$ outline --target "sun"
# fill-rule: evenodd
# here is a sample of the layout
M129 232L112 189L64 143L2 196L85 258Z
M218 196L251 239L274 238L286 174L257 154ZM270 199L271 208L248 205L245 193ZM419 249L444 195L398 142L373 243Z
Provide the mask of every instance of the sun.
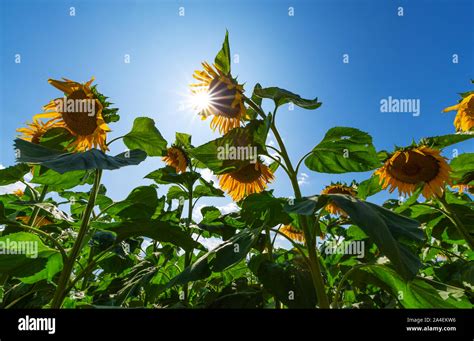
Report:
M198 110L200 112L205 112L211 108L212 102L211 94L207 90L203 89L198 90L200 91L195 91L190 95L190 99L191 105L194 110Z

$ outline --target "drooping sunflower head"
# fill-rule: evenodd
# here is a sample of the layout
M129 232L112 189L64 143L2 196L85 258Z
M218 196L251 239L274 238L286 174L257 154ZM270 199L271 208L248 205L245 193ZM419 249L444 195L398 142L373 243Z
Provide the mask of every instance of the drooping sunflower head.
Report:
M353 197L355 197L357 193L355 189L354 188L341 183L335 183L337 184L332 184L327 186L322 190L321 194L342 194L349 195ZM325 208L329 213L334 214L338 214L342 216L347 216L347 214L333 202L331 200L326 206Z
M445 108L442 112L447 112L457 110L457 113L454 121L454 125L457 131L465 132L469 132L474 126L474 94L470 94L462 99L461 102L456 105Z
M198 70L194 72L193 77L199 82L191 85L193 94L197 96L206 96L205 105L201 105L201 114L203 119L212 115L213 117L210 125L213 130L218 129L221 134L225 134L232 129L240 126L243 119L246 113L246 109L244 104L243 87L234 79L229 75L225 74L216 67L202 62L203 70Z
M54 99L42 108L47 112L34 116L35 120L43 118L50 119L51 124L54 123L56 127L61 127L67 129L76 139L68 146L74 151L80 152L98 147L103 151L108 150L106 143L106 136L110 129L104 119L102 114L103 108L101 101L97 99L91 86L93 79L83 84L66 79L63 81L48 79L49 83L64 93L65 97Z
M440 155L440 150L435 149L425 146L412 146L402 150L398 150L385 161L384 165L375 172L380 178L380 183L384 189L390 186L390 194L397 188L401 195L410 195L415 191L418 186L423 186L422 193L425 198L429 198L433 196L441 196L445 185L449 180L450 167L447 163L445 158Z
M185 153L181 148L174 146L171 147L167 149L167 155L162 158L162 159L166 164L175 168L177 173L182 172L186 172L186 169L188 165L188 161L187 157Z
M256 161L255 163L250 163L242 168L235 171L219 175L218 176L220 187L230 195L234 201L239 201L250 194L263 192L262 191L266 188L268 183L274 179L273 173L268 166L267 166L260 161Z
M285 225L281 227L279 231L292 240L297 242L304 243L305 239L303 231L300 230L291 225Z
M41 139L49 130L57 127L56 122L51 121L43 122L39 120L33 120L33 123L26 123L27 127L18 128L17 131L23 134L19 137L22 139L31 142L35 144L39 144Z

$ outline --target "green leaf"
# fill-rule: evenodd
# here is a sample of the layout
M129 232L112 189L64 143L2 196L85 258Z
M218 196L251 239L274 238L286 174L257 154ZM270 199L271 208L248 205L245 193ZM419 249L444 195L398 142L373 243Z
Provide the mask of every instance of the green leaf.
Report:
M214 62L218 69L226 75L229 75L231 71L231 60L229 42L228 36L228 32L226 29L226 33L224 41L221 49L216 56Z
M200 185L196 186L193 191L193 194L195 198L204 197L223 197L225 196L223 191L213 186L213 183L210 183L205 180L201 178L198 180L200 181Z
M109 156L97 149L93 149L80 153L66 153L54 150L38 145L19 139L15 139L15 147L19 152L18 161L28 163L39 164L51 169L61 174L71 171L94 169L107 169L111 170L130 165L136 165L142 162L146 157L146 153L140 150L133 150L113 156Z
M184 199L188 197L188 194L184 191L178 186L171 186L168 191L167 196L168 199L177 199L179 200Z
M146 117L139 117L134 120L132 130L128 134L124 136L123 140L126 146L131 149L139 149L144 151L150 156L163 156L167 146L167 142L156 127L153 119Z
M158 200L156 188L152 186L139 186L130 193L125 200L116 203L106 212L110 215L120 217L121 219L134 220L150 219L155 212L158 205Z
M286 262L282 264L272 262L266 259L266 255L260 255L252 257L249 266L265 288L279 300L290 308L304 308L311 309L315 307L317 302L315 292L309 271L304 269L299 268L290 262Z
M262 88L257 88L257 86L254 90L254 94L261 98L265 98L272 99L277 107L290 102L302 108L312 110L319 108L322 104L317 98L313 99L303 99L298 95L291 92L287 90L276 87Z
M257 155L266 153L266 149L265 144L269 128L269 121L255 120L249 123L244 127L234 128L224 136L197 147L190 151L190 155L202 163L203 165L211 170L216 174L220 174L239 169L247 165L257 157L256 155L250 155L249 151L253 154L256 146ZM236 151L236 157L239 146L244 153L245 161L242 157L238 158L231 158L230 152L227 158L222 157L226 150ZM240 155L243 154L239 151Z
M0 186L3 186L8 185L14 183L23 179L24 175L25 175L30 171L30 167L27 164L21 163L19 164L2 169L0 169Z
M379 182L379 176L377 175L372 175L369 179L362 181L359 185L357 189L357 196L361 199L365 200L366 198L371 196L381 191L383 189L382 188Z
M291 217L285 212L284 207L287 202L285 199L277 198L274 197L271 191L264 191L264 192L252 194L245 198L242 203L241 215L242 219L250 225L261 221L268 226L275 226L282 223L287 224L292 221Z
M398 273L407 279L413 278L421 267L421 263L417 256L410 250L411 247L415 248L421 245L425 239L423 232L420 228L420 223L415 220L400 215L377 205L344 195L336 194L327 195L337 206L341 208L350 216L351 220L367 234L384 254L388 257Z
M179 227L169 223L170 222L155 220L138 220L134 221L128 221L107 223L103 222L93 222L91 225L99 229L106 230L116 233L117 239L117 243L129 238L141 236L151 238L157 241L164 242L168 242L180 247L187 251L191 251L194 249L203 249L202 245L194 241L189 235L182 231Z
M191 186L200 178L200 174L196 172L177 173L174 167L168 166L161 168L154 171L145 176L145 178L153 180L159 184L182 184L186 186L186 187Z
M361 270L370 274L379 281L374 282L378 285L390 292L398 299L401 305L405 308L472 308L472 305L465 295L463 290L444 284L418 278L411 281L406 281L393 270L385 266L373 266L366 267ZM375 281L369 278L367 281Z
M452 171L451 173L451 177L454 181L455 184L469 184L474 185L474 153L465 153L458 156L451 161L450 166Z
M45 279L51 280L54 275L62 269L62 260L58 259L59 252L46 246L38 236L34 234L22 232L13 233L0 237L0 273L7 274L25 280L25 283L33 283Z
M333 173L362 172L372 170L381 166L374 147L372 144L372 139L370 135L357 129L348 127L336 127L329 130L322 141L314 148L312 153L305 159L305 165L311 170L323 173Z
M230 268L232 266L244 259L252 246L256 241L262 229L249 229L242 231L218 246L214 249L208 252L203 255L181 273L172 279L163 289L164 290L176 285L182 285L192 281L203 279L209 276L214 272L220 272Z
M89 172L83 170L73 171L61 174L53 170L42 167L33 167L33 177L31 181L32 183L44 185L48 185L49 189L53 191L57 191L69 189L76 187L76 186L85 184L90 182L93 178L89 176Z
M447 135L437 136L425 138L421 140L421 143L429 146L436 149L442 149L448 146L465 141L474 137L474 134L449 134Z
M187 149L191 148L191 135L184 133L180 133L176 132L176 145L182 148Z

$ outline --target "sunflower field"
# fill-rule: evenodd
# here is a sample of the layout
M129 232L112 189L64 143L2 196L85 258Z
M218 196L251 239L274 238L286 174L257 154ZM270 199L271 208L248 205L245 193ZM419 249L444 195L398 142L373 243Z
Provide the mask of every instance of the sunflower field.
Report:
M154 120L148 117L137 117L127 134L115 137L110 128L120 122L119 110L91 79L85 82L49 79L49 84L58 90L57 99L45 99L42 113L33 116L30 123L18 128L14 146L17 163L0 171L0 186L22 182L26 190L0 195L0 307L5 308L84 308L97 307L156 308L318 308L329 309L388 308L472 308L474 301L474 209L472 202L474 179L474 153L462 153L448 160L442 153L444 148L471 139L474 125L474 91L467 91L446 104L445 112L453 111L454 125L452 134L427 137L390 150L378 150L369 133L353 127L336 126L317 138L318 143L298 161L288 153L277 119L279 107L290 104L308 110L317 110L322 104L318 98L308 99L278 87L249 86L233 77L229 39L227 33L214 61L202 63L202 69L195 71L190 91L196 100L196 110L205 122L196 123L219 133L220 137L196 147L189 134L177 131L173 142L165 140ZM147 158L154 158L159 168L144 176L155 183L134 188L125 199L117 201L109 197L101 181L109 172L124 167L138 167ZM371 176L362 181L328 183L322 191L303 197L298 180L299 169L303 164L311 171L327 174L370 172ZM192 214L200 198L225 197L232 198L239 210L224 214L214 206L201 207L202 220L196 221ZM289 181L295 194L291 197L276 197L272 189L274 183ZM371 202L371 196L383 191L400 193L400 200L390 199L380 205ZM110 155L109 145L122 143L126 152ZM217 176L217 183L205 180L201 174L205 168ZM218 240L216 247L208 247L201 242L205 237ZM290 247L276 247L276 237L284 238ZM158 186L166 191L166 195L158 195ZM269 145L269 133L277 143ZM265 111L264 106L272 105L273 110Z

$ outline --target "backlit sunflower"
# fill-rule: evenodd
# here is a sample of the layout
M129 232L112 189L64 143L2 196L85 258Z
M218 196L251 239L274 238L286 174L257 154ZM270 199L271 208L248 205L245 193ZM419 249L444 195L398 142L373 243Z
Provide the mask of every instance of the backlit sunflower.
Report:
M39 120L33 120L33 123L27 123L27 127L17 129L17 133L18 132L22 133L21 139L31 142L35 144L39 144L41 137L49 130L53 128L57 127L56 122L48 121L45 123Z
M321 194L342 194L349 195L354 197L356 196L356 192L353 188L343 184L337 183L325 187L322 191ZM331 200L326 206L325 208L329 213L334 214L338 214L343 216L347 216L347 214L340 208L334 203Z
M305 239L303 231L297 229L291 225L285 225L281 227L279 231L289 238L293 240L302 243L306 242L305 241Z
M268 183L274 179L274 175L268 166L259 161L255 163L251 163L238 170L218 176L220 187L230 195L234 201L239 201L250 194L262 192L266 188Z
M168 148L166 156L161 159L166 163L166 164L175 168L177 173L181 172L185 172L188 164L187 158L185 154L180 148L176 147L170 147L172 148Z
M94 77L91 80L83 84L66 79L62 81L50 79L48 81L51 85L64 92L67 100L65 104L64 98L58 98L52 101L43 107L46 112L35 116L34 119L48 118L57 127L61 127L67 129L75 138L69 146L73 151L80 152L98 147L103 151L108 150L106 143L106 135L110 130L103 118L102 113L103 107L101 103L95 96L91 88ZM91 112L86 111L87 106L94 107Z
M391 194L397 187L401 195L411 195L419 185L423 186L422 193L425 198L429 198L435 195L442 196L444 185L448 182L450 169L445 158L441 156L439 150L430 148L426 146L414 146L397 151L387 159L383 166L375 172L380 178L380 183L385 190L388 186Z
M243 86L237 83L237 81L230 76L223 73L215 66L213 67L204 61L202 71L196 70L192 76L200 83L191 84L193 95L207 94L206 104L201 110L202 119L206 119L209 116L214 115L210 125L213 130L217 128L222 135L232 129L240 126L241 122L245 115L246 109L244 105Z
M467 132L471 130L474 126L474 94L471 94L463 98L461 102L453 106L448 107L443 110L443 112L447 112L457 110L457 113L454 121L454 125L458 131Z

